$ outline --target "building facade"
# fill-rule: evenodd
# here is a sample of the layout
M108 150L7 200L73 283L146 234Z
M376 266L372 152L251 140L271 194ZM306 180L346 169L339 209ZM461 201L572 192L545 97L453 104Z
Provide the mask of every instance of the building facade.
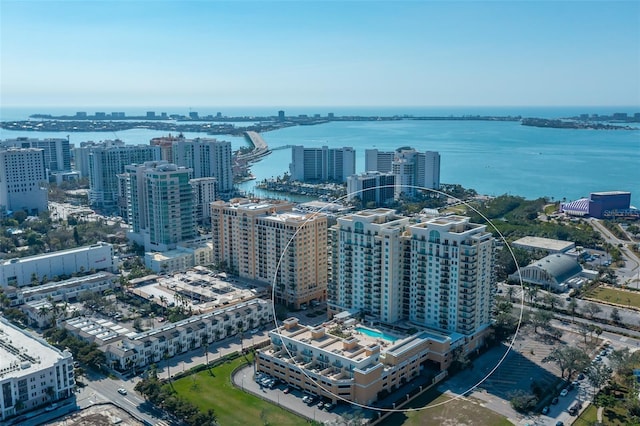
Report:
M347 177L355 174L355 151L352 147L336 148L328 148L326 145L321 148L306 148L302 146L292 146L292 160L290 164L290 168L291 178L296 181L305 182L323 182L327 181L346 182Z
M380 207L393 202L395 198L395 177L392 173L372 172L367 172L356 175L352 175L347 178L347 200L352 201L357 198L361 200L362 206L369 207Z
M10 148L8 149L0 149L0 210L5 213L24 211L30 215L37 215L41 212L48 211L47 171L45 165L44 150L37 148Z
M414 223L407 217L398 216L390 209L364 210L341 218L330 230L331 250L331 271L328 289L328 307L330 315L345 311L362 313L370 318L388 324L404 320L435 330L472 335L488 327L491 320L490 315L495 287L493 238L484 225L470 223L469 218L457 216L437 217Z
M160 148L156 146L140 145L128 145L118 146L107 145L103 146L96 146L90 149L89 154L89 176L90 182L89 201L91 205L106 211L117 211L118 195L119 184L117 176L125 171L125 166L133 164L141 164L148 161L156 161L160 159Z
M494 269L494 240L491 233L487 232L485 225L470 223L469 218L454 215L430 219L408 227L409 234L403 237L405 244L405 265L409 263L404 276L405 299L409 306L409 321L445 333L457 333L467 336L471 336L488 328L491 323L491 313L496 285Z
M395 156L395 152L391 151L380 151L377 149L366 149L365 152L365 172L374 172L389 173L393 171L392 164Z
M419 152L411 148L401 148L395 151L394 160L392 164L392 172L396 177L396 198L398 198L403 194L409 196L414 196L418 188L439 189L440 185L440 157L439 153L431 151Z
M197 236L195 217L195 209L193 189L188 180L192 170L162 161L146 162L142 165L131 165L125 167L125 174L128 209L128 215L131 227L130 238L138 243L144 245L146 251L164 251L176 248L178 243L192 239Z
M24 137L20 137L13 139L7 139L0 142L0 147L33 148L43 149L44 155L44 160L45 168L50 172L54 172L71 171L71 156L69 139L65 138L56 138L36 139Z
M8 286L21 287L31 285L35 282L45 281L56 276L71 275L78 272L89 271L114 271L114 254L112 245L104 242L97 243L97 244L21 258L0 261L0 287Z
M219 141L215 139L192 139L178 138L178 140L173 142L172 148L173 162L179 166L183 166L192 170L191 178L207 178L212 177L216 178L216 187L217 193L230 193L233 189L233 181L232 152L231 143L227 141Z
M207 222L209 225L211 217L211 211L210 204L216 200L216 188L217 182L216 178L211 177L209 178L200 178L192 179L189 181L193 189L194 196L195 214L196 221L199 223Z
M59 302L63 301L72 302L77 301L79 295L84 292L101 293L106 290L115 288L120 286L116 275L106 271L96 273L80 277L74 277L67 280L46 283L41 285L19 289L15 292L15 299L10 296L11 305L13 306L37 300L48 300L52 302Z
M363 210L337 219L337 224L330 228L331 254L331 274L328 289L328 308L331 315L344 311L361 312L388 323L393 323L403 318L403 274L404 268L401 236L409 224L409 218L397 216L394 210L387 209Z
M134 369L140 369L168 358L202 347L211 343L270 323L273 319L273 302L260 299L253 299L230 307L191 317L175 323L169 323L157 328L140 333L120 334L117 327L110 327L90 321L85 318L76 318L65 321L64 327L77 336L89 342L94 342L103 332L111 336L99 346L106 356L108 365L120 371L130 371Z
M228 203L219 201L212 203L212 232L214 264L224 265L239 276L257 280L274 285L276 301L297 308L312 301L320 302L326 300L327 276L327 220L324 215L311 213L294 212L290 203L258 203L242 199L235 199Z
M14 326L4 319L0 317L0 420L4 420L15 415L33 410L41 406L72 395L75 384L72 354L67 351L61 352L41 339L35 337Z

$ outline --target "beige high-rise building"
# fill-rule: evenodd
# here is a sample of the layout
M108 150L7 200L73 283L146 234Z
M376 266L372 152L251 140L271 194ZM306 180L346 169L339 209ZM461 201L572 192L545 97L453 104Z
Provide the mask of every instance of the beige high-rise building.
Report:
M325 216L317 213L301 213L292 211L293 204L285 202L255 202L245 199L234 199L229 202L218 201L211 204L211 211L213 246L213 261L240 276L272 284L275 288L275 302L285 304L296 309L313 301L320 302L326 300L327 280L327 220Z

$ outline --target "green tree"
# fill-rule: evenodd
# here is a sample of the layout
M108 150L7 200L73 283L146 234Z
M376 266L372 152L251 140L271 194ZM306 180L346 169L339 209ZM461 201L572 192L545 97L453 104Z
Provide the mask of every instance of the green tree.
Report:
M590 360L587 354L582 350L576 347L570 346L561 346L563 347L556 348L548 355L548 359L556 362L561 371L561 377L564 378L566 372L569 379L570 379L574 372L585 369L590 364Z
M620 314L619 309L614 307L611 311L610 316L611 320L615 323L617 324L621 322L621 318L622 319Z
M598 390L600 389L611 379L613 371L610 367L603 363L597 363L589 366L587 369L585 374L590 384L594 389L594 403L595 401L595 396Z
M553 318L553 314L550 312L542 309L538 309L532 313L530 319L531 323L534 327L534 333L538 333L538 327L543 327L545 330L549 326L550 322Z
M588 316L591 319L593 319L595 315L601 312L602 310L600 306L593 303L586 303L588 304L584 305L583 310L584 314Z

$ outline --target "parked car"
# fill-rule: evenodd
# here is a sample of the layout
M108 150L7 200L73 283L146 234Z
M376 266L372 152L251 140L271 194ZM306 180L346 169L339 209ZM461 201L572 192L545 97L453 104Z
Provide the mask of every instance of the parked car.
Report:
M543 411L541 411L543 415L544 415L548 414L549 410L549 406L545 406L542 410Z
M564 397L568 395L568 390L566 389L562 389L561 393L560 391L560 396Z
M329 411L333 410L335 408L336 404L334 403L328 403L324 405L324 410Z
M58 407L57 403L52 403L52 404L46 407L45 410L45 411L49 412L54 410Z
M284 394L286 394L290 393L291 389L288 385L283 391Z
M551 402L552 405L554 405L558 404L559 400L558 397L554 397Z

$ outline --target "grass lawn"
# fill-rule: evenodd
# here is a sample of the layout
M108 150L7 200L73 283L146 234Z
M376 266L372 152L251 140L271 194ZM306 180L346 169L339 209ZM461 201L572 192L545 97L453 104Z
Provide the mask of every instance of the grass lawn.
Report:
M626 306L640 307L640 292L632 291L625 291L607 287L600 286L588 292L587 297L593 298L607 302L614 303Z
M188 400L204 411L212 407L218 419L218 423L222 425L241 425L246 426L258 424L285 425L304 425L308 424L306 420L291 413L279 407L238 389L231 384L231 374L234 369L246 362L244 356L220 365L212 369L213 377L207 370L174 381L173 386L179 396Z
M573 424L575 426L590 426L594 424L597 420L597 409L594 405L590 405L576 420Z
M415 411L393 414L384 421L384 425L395 426L450 425L463 426L467 425L480 426L504 426L513 425L506 418L488 409L483 407L473 399L459 399L438 406L434 408L427 408ZM435 390L427 392L403 408L417 408L435 405L452 399L451 398Z

